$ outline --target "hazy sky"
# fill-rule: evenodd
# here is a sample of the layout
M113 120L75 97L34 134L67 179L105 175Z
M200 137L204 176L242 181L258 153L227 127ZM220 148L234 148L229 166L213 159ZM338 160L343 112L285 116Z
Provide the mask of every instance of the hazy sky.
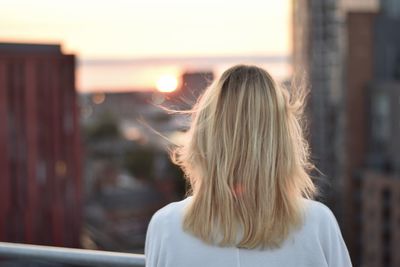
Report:
M145 0L141 1L133 0L70 0L66 1L52 0L0 0L0 41L47 43L61 43L64 52L78 55L77 80L76 85L79 91L148 90L154 86L162 75L171 75L178 79L182 73L188 70L208 70L217 73L235 63L253 63L268 67L277 78L287 77L290 71L288 63L280 61L271 65L269 60L261 60L267 56L287 57L290 53L290 0ZM257 60L242 60L243 57L257 58ZM165 60L165 58L182 58L183 60Z
M124 58L178 56L227 55L269 55L274 54L287 55L290 51L290 0L248 0L244 1L226 0L115 0L111 1L101 0L70 0L66 1L48 0L0 0L0 41L62 42L65 52L75 53L81 58Z

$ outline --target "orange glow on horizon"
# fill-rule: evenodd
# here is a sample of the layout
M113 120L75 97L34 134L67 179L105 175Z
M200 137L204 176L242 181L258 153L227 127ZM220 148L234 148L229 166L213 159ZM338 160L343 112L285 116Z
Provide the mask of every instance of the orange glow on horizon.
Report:
M209 0L199 1L191 0L151 1L84 1L72 0L61 6L59 1L46 0L34 1L25 0L3 1L0 10L0 42L47 43L62 44L62 52L77 55L76 82L78 92L118 92L159 90L156 86L158 79L164 74L169 74L178 78L177 88L171 89L161 86L161 90L173 91L180 88L180 74L188 71L214 71L218 73L236 63L265 64L260 61L252 62L242 62L243 58L258 56L289 56L291 47L291 0L273 1L250 0L246 1L233 1L226 12L226 2ZM286 70L291 62L275 62L264 62L281 77L286 78L291 74ZM217 60L207 60L203 58L221 58ZM241 59L234 61L236 57Z
M156 87L158 91L167 93L175 91L178 87L178 80L175 76L167 74L165 75L163 75L157 80Z

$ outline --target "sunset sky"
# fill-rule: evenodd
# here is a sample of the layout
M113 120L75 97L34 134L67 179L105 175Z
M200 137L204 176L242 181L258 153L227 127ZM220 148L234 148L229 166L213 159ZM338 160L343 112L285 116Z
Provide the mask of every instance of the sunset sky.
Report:
M128 0L99 1L89 0L82 1L74 0L65 1L49 0L0 0L0 42L8 41L46 43L61 43L64 52L77 54L82 69L89 65L92 67L90 71L83 70L79 77L78 86L88 90L96 83L93 74L93 63L97 60L112 60L172 58L256 56L287 56L290 52L290 0L254 0L240 1L204 0L200 1L188 0L148 0L144 1ZM179 70L179 64L169 65L164 69L176 75ZM150 81L156 78L150 75L140 86L150 86ZM91 78L82 73L91 73ZM164 71L159 69L158 76Z

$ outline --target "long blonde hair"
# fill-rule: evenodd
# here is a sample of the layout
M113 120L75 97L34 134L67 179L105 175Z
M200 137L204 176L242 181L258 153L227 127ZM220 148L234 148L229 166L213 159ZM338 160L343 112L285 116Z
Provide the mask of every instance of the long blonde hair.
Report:
M304 138L301 123L303 116L305 93L299 90L291 92L278 86L265 70L255 66L237 65L225 71L220 78L208 87L191 110L192 120L190 128L187 132L186 143L172 151L172 160L183 169L192 189L193 199L184 214L183 229L208 243L223 246L235 246L243 248L268 248L279 247L291 231L302 224L302 198L312 198L317 191L308 173L313 166L309 160L308 144Z

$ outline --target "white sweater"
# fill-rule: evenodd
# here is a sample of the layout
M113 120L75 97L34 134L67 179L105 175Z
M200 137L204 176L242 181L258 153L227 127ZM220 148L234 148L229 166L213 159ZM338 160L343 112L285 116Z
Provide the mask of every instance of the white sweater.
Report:
M267 267L271 266L278 267L347 267L352 266L348 252L336 220L330 209L320 202L305 199L306 204L305 221L301 228L290 235L279 249L271 250L257 250L241 249L234 247L219 247L209 245L182 230L182 222L184 207L193 199L189 197L179 202L172 203L161 209L152 217L148 228L145 247L146 267L211 267L215 266L222 267L226 266L233 267Z

